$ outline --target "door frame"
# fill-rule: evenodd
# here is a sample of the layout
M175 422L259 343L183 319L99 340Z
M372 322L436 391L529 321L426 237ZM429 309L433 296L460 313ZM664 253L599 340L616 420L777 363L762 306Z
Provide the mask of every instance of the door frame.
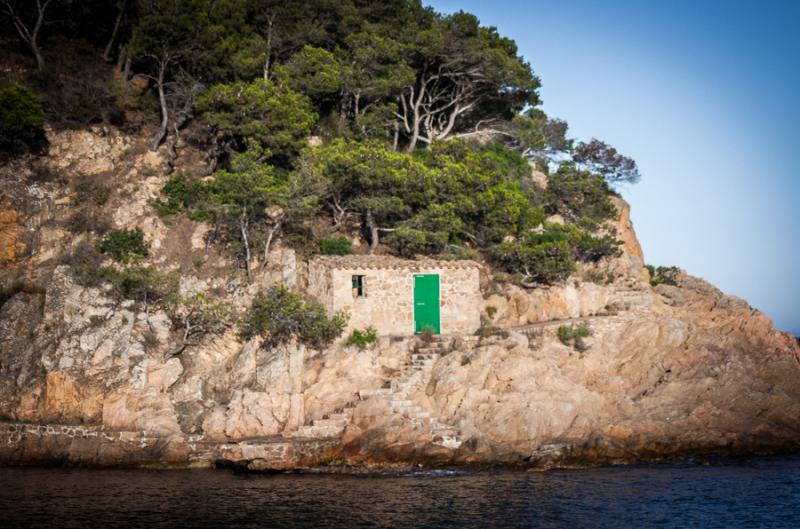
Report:
M441 315L442 298L441 294L442 290L442 272L432 272L430 273L412 273L412 287L411 291L412 303L412 321L413 335L418 334L416 330L416 308L415 299L416 277L421 276L437 276L437 303L438 301L437 309L439 318L439 331L436 335L442 336L444 327Z

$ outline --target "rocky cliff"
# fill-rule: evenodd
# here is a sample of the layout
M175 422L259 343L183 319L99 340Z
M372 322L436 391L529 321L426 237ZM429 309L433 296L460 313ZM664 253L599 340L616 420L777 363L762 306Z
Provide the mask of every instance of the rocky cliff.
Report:
M94 224L143 229L152 249L148 260L159 268L179 270L182 293L213 291L235 306L245 307L259 289L278 282L303 289L304 261L289 248L278 248L270 265L247 284L223 251L205 241L208 226L185 218L159 219L151 205L165 181L164 156L146 151L141 141L110 129L48 133L51 146L48 156L17 160L0 168L0 275L5 299L0 316L0 461L15 463L66 461L85 464L153 464L206 465L227 461L261 470L335 464L388 467L397 464L499 463L532 466L588 464L710 453L744 453L796 450L800 444L800 347L794 338L775 330L766 316L699 279L679 273L674 284L652 287L625 203L618 199L617 237L623 242L621 255L580 270L562 286L523 290L484 269L482 285L487 326L481 336L381 337L376 345L361 351L338 344L319 352L294 344L267 351L233 331L203 339L174 358L168 354L180 338L168 316L111 296L106 285L83 287L66 255L76 252ZM583 326L590 333L580 344L558 338L561 325Z

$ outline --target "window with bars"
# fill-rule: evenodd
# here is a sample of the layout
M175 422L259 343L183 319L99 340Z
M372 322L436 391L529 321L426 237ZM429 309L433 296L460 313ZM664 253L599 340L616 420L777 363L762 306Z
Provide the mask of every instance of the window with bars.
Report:
M353 298L366 297L365 286L365 275L352 275L352 286Z

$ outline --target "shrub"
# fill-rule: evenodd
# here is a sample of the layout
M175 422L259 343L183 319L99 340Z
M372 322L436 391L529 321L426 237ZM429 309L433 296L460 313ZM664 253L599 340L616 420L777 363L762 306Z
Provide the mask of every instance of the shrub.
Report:
M15 84L0 90L0 153L5 152L12 153L38 149L46 144L43 128L45 117L43 106L39 98L29 89L19 84Z
M418 254L429 255L433 255L443 252L447 246L448 240L448 233L445 231L428 231L405 226L400 226L386 238L386 242L391 245L397 250L399 254L405 257L413 257Z
M544 198L547 205L546 209L549 214L559 214L569 221L575 222L582 221L601 223L614 217L617 212L610 198L613 193L607 182L601 177L586 171L580 171L570 164L563 164L555 174L551 174L548 180L548 186L544 193Z
M295 338L301 343L316 349L322 349L326 347L342 334L348 320L344 313L338 312L329 316L323 306L316 302L304 300L302 296L284 287L271 287L266 293L258 293L253 300L250 308L244 318L242 333L245 337L261 336L265 339L261 347L268 349L284 344Z
M377 330L371 326L363 330L354 330L348 338L345 343L346 346L356 346L360 351L377 342Z
M674 266L664 267L666 266L660 266L656 267L652 265L646 265L647 268L650 274L650 284L654 287L663 284L677 286L677 276L681 270Z
M528 287L532 287L538 284L551 284L565 280L576 269L569 245L566 241L549 241L541 242L533 235L520 241L502 243L492 248L491 253L492 260L504 271L517 274L522 278L521 285Z
M187 173L181 171L169 178L162 189L162 193L167 200L157 199L151 203L159 216L165 216L178 214L185 210L189 209L196 204L202 196L203 191L202 184L198 181L191 179Z
M587 350L588 348L583 339L591 335L589 330L585 325L580 325L576 327L572 325L561 325L558 330L558 336L560 341L565 345L573 347L580 352Z
M318 241L319 248L321 255L347 255L351 253L351 242L347 237L339 236L340 237L323 238Z
M428 344L433 342L435 334L434 328L429 325L425 325L422 329L419 335L423 343Z
M126 263L133 257L146 257L149 253L148 247L144 241L144 233L139 227L132 230L125 229L113 230L98 243L98 248L101 252L109 254L117 261L122 263Z
M134 265L119 268L115 267L108 267L102 270L103 278L112 284L112 293L121 299L130 299L150 305L169 305L177 298L178 290L178 275L174 272L160 272L151 266Z
M89 318L89 322L90 326L94 327L98 327L102 325L105 320L105 318L99 315L91 315Z

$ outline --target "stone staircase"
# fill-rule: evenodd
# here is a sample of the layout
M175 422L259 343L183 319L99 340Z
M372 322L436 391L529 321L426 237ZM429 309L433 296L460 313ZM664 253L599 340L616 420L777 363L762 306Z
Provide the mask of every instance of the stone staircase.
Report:
M379 398L385 399L393 413L401 416L417 428L429 430L434 439L434 444L449 448L458 448L462 442L457 428L444 423L410 399L409 395L413 394L415 389L424 387L430 378L433 366L449 346L449 342L441 337L437 337L417 349L410 355L410 360L403 368L398 376L389 381L388 387L358 391L358 399ZM334 412L301 427L292 435L298 437L334 437L342 435L351 418L357 402L351 402Z
M444 423L409 398L416 388L423 388L429 381L433 366L443 353L447 352L450 342L438 336L429 343L418 348L411 354L410 362L405 365L399 376L391 380L388 388L365 390L359 391L359 398L364 399L372 397L384 398L389 404L393 412L401 415L417 428L428 429L434 437L434 443L449 448L457 448L462 444L457 428Z

